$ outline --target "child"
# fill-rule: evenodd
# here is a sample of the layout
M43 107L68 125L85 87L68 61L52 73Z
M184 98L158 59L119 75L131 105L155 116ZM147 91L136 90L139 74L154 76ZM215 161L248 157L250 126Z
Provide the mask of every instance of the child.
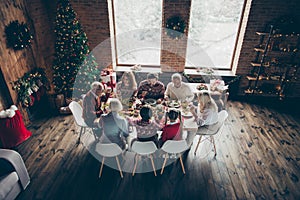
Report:
M166 118L164 127L162 129L162 134L160 140L160 146L162 146L166 140L179 140L182 138L181 129L181 119L180 112L176 110L170 110L170 111L166 113ZM167 117L169 118L169 122L167 125ZM179 121L178 119L179 117Z

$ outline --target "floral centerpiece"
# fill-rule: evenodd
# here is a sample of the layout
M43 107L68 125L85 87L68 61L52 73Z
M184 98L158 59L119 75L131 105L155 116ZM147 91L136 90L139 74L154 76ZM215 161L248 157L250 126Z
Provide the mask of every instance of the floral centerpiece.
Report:
M207 85L206 85L202 83L199 84L199 86L198 84L196 88L199 90L208 90L208 89Z

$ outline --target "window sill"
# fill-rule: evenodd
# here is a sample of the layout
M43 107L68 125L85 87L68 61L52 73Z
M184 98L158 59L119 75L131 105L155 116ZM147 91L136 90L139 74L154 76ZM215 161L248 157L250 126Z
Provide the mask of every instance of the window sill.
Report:
M161 68L157 67L142 67L142 69L138 71L134 71L136 72L149 73L149 72L154 73L162 73ZM232 71L228 70L214 70L214 76L235 76L235 75ZM198 72L194 69L185 69L185 74L192 75L196 75L207 76L208 74L202 72ZM115 71L119 72L132 71L130 67L117 66L115 69Z

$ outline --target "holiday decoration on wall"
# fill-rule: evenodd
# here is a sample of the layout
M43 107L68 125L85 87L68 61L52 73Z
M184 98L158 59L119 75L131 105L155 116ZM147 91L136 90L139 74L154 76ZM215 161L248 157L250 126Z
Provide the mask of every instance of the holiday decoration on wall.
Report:
M169 18L168 18L166 22L166 34L172 38L174 39L178 39L183 36L184 31L185 33L186 24L184 20L179 16L174 16Z
M100 75L100 71L93 55L89 55L88 41L85 33L76 17L76 14L68 0L58 0L55 24L56 41L55 46L55 53L53 67L54 72L53 77L54 88L57 94L63 94L67 98L71 98L74 90L75 94L79 95L86 92L90 88L90 84L94 81L98 80ZM76 83L74 86L75 80L76 78Z
M12 88L17 91L18 97L18 101L22 103L22 105L26 107L31 106L32 106L35 100L39 100L40 96L39 92L41 87L45 87L48 91L50 89L48 80L43 69L42 68L38 68L30 72L24 74L24 76L20 78L16 81L12 83Z
M30 31L30 30L27 25L27 24L23 23L25 22L19 23L18 20L17 20L10 22L5 28L6 39L7 41L7 45L9 48L13 48L15 50L20 50L27 47L31 46L31 42L33 38L33 36Z

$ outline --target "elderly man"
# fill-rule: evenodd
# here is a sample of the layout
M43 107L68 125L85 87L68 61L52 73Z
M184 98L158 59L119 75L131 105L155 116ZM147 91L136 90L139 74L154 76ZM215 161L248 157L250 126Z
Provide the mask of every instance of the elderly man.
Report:
M178 73L174 73L171 78L172 82L168 83L165 93L165 100L175 100L191 102L193 100L194 96L194 95L191 89L186 82L182 82L182 78L180 74Z
M141 98L146 99L157 99L155 100L162 98L160 99L164 98L164 94L165 90L164 84L162 82L158 81L158 75L153 73L149 73L148 75L147 73L147 80L145 80L141 81L137 90L137 97L141 99Z
M103 112L101 109L102 104L105 100L105 96L103 96L103 91L104 87L102 84L102 83L96 81L91 84L91 90L87 92L88 93L84 96L83 103L83 111L82 116L86 124L91 127L96 127L98 126L94 124L95 119L99 117L100 117Z

